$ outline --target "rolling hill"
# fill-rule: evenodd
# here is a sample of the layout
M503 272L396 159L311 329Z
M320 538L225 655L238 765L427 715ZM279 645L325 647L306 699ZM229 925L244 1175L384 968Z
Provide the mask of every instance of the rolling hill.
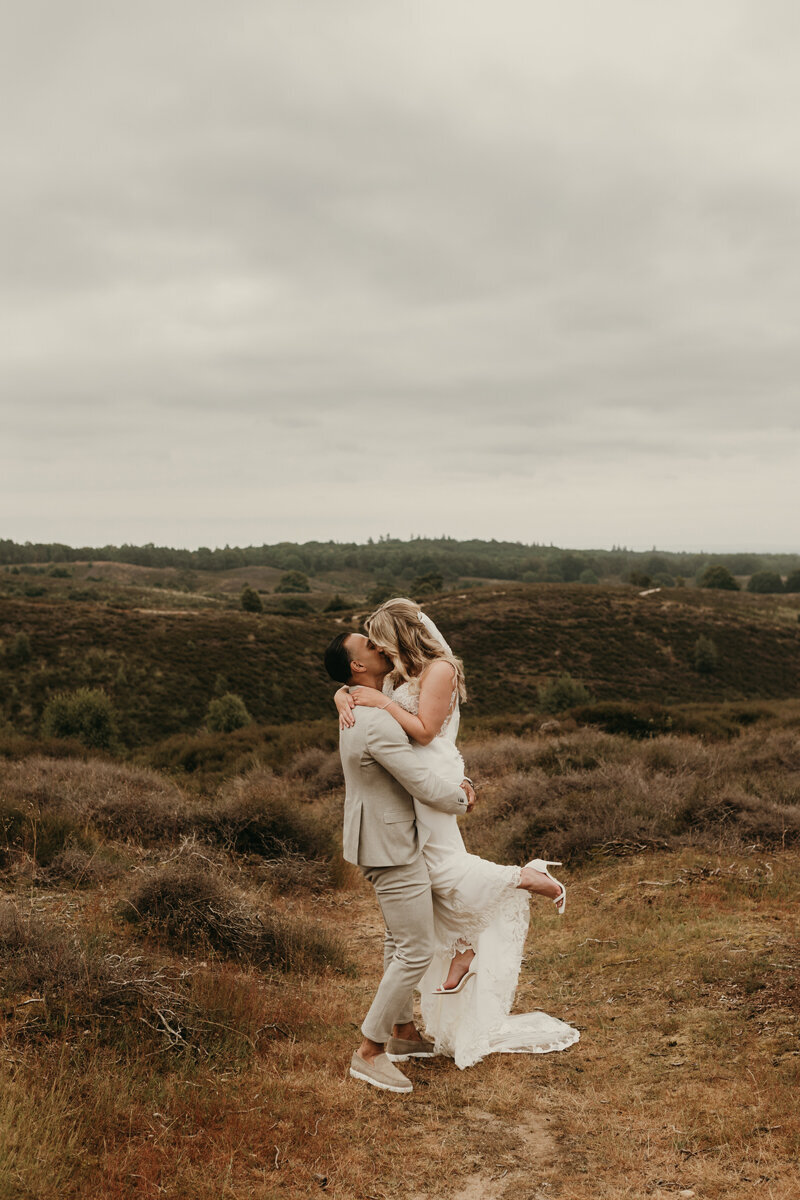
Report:
M467 712L476 717L529 712L536 705L538 685L565 671L584 682L596 699L674 704L791 697L800 695L800 596L776 597L674 588L641 596L632 588L550 584L489 587L434 597L424 605L464 660L472 699ZM121 739L129 748L200 728L209 699L225 690L240 694L256 721L274 723L306 721L329 715L333 686L322 669L322 653L330 638L344 627L357 628L366 612L289 615L198 607L141 609L91 602L69 603L50 594L33 598L12 597L0 599L0 686L6 730L35 735L44 705L55 691L96 685L106 690L118 711ZM713 673L701 674L694 667L694 646L701 634L715 642L719 661ZM30 646L27 661L18 661L11 648L21 632Z

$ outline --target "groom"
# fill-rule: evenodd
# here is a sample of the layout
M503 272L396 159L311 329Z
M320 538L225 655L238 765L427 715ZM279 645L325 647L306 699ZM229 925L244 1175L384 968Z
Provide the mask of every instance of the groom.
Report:
M340 750L346 785L342 852L346 861L356 864L375 889L385 923L384 974L362 1027L363 1041L351 1058L350 1075L381 1089L404 1093L413 1091L411 1082L393 1065L391 1058L430 1057L434 1046L421 1038L413 1022L413 990L431 963L434 947L431 887L420 844L412 797L448 813L468 813L475 797L467 779L457 788L421 765L400 725L380 708L358 707L353 710L355 724L340 733ZM389 663L361 633L338 634L325 652L325 666L330 676L339 683L380 688Z

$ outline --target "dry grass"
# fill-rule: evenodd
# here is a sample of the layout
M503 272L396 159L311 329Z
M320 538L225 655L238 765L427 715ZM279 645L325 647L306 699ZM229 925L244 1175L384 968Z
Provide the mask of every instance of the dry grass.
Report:
M163 776L153 771L123 766L100 759L83 761L34 756L23 760L1 763L2 799L0 803L0 821L13 829L20 828L23 832L21 845L31 852L36 839L41 850L41 837L35 839L35 832L61 822L72 831L85 831L91 827L97 834L144 843L176 837L185 822L186 803L180 790Z
M516 1008L544 1008L582 1027L582 1042L561 1055L494 1057L463 1073L444 1060L406 1064L416 1089L408 1099L377 1093L346 1078L346 1064L380 967L380 925L369 889L329 898L328 918L347 930L362 971L356 980L327 975L309 985L263 983L261 1011L248 1028L256 1035L259 1020L274 1027L242 1056L208 1062L186 1054L146 1058L120 1042L108 1046L76 1033L48 1046L10 1038L18 1012L6 1030L0 1136L8 1197L46 1197L52 1179L60 1196L100 1200L164 1194L194 1200L291 1198L323 1194L342 1200L382 1198L621 1200L625 1197L673 1197L688 1189L707 1200L796 1200L800 1126L794 1100L800 1076L797 901L800 856L795 852L722 858L692 849L645 855L565 873L571 889L567 916L560 921L542 904L535 910ZM219 1017L229 1020L240 986L252 987L252 979L217 967L230 988L227 997L216 996ZM211 987L215 972L201 973Z
M301 758L282 776L258 767L212 796L188 796L158 775L96 762L33 760L0 766L6 854L2 878L14 902L0 911L0 1200L122 1200L168 1196L185 1200L291 1200L323 1194L341 1200L635 1200L693 1194L706 1200L797 1200L800 1127L795 1101L800 1073L800 934L798 930L800 739L796 728L759 725L717 744L671 735L636 742L593 730L477 740L465 748L480 803L463 827L469 847L500 858L566 851L567 915L560 921L543 902L535 907L516 1009L545 1009L581 1027L582 1042L558 1056L496 1056L463 1073L443 1059L406 1065L416 1089L408 1099L375 1092L347 1078L347 1063L380 972L382 927L372 892L328 854L342 796L323 787L329 767L324 754ZM356 975L324 969L325 956L311 955L311 973L280 944L265 952L264 932L271 920L345 942ZM125 899L132 898L143 920L130 924L117 916Z
M779 847L800 840L800 734L796 729L748 730L735 741L709 744L692 737L668 735L640 742L584 729L558 736L501 737L465 745L465 759L479 787L479 804L465 831L471 849L500 861L523 861L534 854L576 861L658 847L669 848L683 845Z
M86 762L35 756L24 760L0 763L0 868L22 854L35 865L70 875L64 854L82 851L90 860L105 841L124 842L136 847L159 847L175 843L181 837L198 837L229 851L272 859L287 854L320 863L320 874L334 884L342 872L336 864L338 851L334 834L341 806L329 799L324 807L314 803L301 778L285 779L260 766L222 784L214 797L192 797L155 771L116 764L97 759Z

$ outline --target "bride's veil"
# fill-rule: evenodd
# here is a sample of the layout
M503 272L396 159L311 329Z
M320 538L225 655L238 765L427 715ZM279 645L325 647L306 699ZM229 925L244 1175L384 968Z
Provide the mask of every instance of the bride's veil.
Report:
M417 616L427 631L432 637L448 654L453 655L451 648L432 619L423 612L419 611Z

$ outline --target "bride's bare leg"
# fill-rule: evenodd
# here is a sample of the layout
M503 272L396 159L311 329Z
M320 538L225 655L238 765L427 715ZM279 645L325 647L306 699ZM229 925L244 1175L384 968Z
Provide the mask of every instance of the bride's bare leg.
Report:
M560 886L550 876L526 866L521 869L520 881L517 886L518 888L553 899L557 899L561 892Z
M457 986L463 977L469 970L476 953L471 947L466 950L456 952L451 962L448 974L443 984L444 990L449 990Z

